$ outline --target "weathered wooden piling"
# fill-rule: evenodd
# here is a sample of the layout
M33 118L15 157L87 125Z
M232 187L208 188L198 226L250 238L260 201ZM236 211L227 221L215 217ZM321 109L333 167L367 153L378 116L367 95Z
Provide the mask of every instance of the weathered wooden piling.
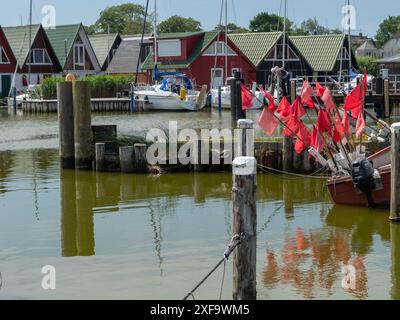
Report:
M296 80L291 80L290 83L290 91L291 101L293 104L296 99L297 95L297 87L296 87L297 85Z
M257 183L257 163L255 157L238 157L233 162L233 233L236 235L243 235L244 239L234 252L233 257L233 300L255 300L257 296L256 289L256 259L257 225L256 197Z
M90 82L84 81L75 81L73 84L73 93L74 115L74 127L75 149L75 167L78 169L91 169L93 156L92 143L91 116Z
M61 167L64 169L71 169L75 168L75 151L74 128L74 108L73 101L72 82L61 82L57 84L58 108L59 132L59 152Z
M292 172L293 170L294 149L292 137L289 137L285 136L283 139L282 152L283 171L288 172Z
M134 163L134 148L133 146L129 146L127 147L120 147L119 149L120 163L121 171L124 173L131 173L135 172Z
M241 79L241 74L240 72L236 72L234 78L230 80L231 92L231 112L232 120L235 121L246 118L246 113L242 108L242 104L241 85L245 82L243 81L245 80Z
M392 262L391 271L391 281L392 279L391 298L394 300L400 300L400 247L399 243L400 235L400 224L390 224L391 247L391 264Z
M390 117L390 84L388 79L385 79L384 82L384 103L385 113L385 117L388 118Z
M391 197L390 220L396 222L400 222L400 123L396 123L391 126L391 179Z
M146 154L147 150L147 145L145 144L135 144L134 147L134 171L137 173L148 173L147 162Z
M240 157L241 156L246 156L253 157L254 155L254 123L252 120L246 119L242 119L238 120L238 141L237 145L238 151L236 156Z
M105 155L105 143L96 143L95 146L95 163L96 171L100 171L98 172L104 171L106 170Z

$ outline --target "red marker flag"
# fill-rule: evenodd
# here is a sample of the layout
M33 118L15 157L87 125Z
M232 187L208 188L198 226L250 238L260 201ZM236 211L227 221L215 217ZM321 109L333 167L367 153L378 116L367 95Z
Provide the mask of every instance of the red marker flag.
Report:
M298 133L298 137L295 144L295 151L297 154L301 154L311 143L311 136L306 126L302 123L300 123Z
M275 112L276 108L274 98L269 92L263 89L262 88L262 92L268 101L269 105L268 104L268 108L271 112Z
M300 98L301 97L297 97L295 101L291 107L291 114L298 122L306 113L306 111L304 107Z
M317 124L317 126L320 132L330 132L332 124L331 119L327 111L320 109L318 113Z
M334 118L334 125L337 132L340 136L342 139L345 135L345 130L342 123L342 118L341 120L340 115L337 111Z
M356 126L356 137L359 138L362 134L366 126L364 115L364 111L362 107L361 110L360 110Z
M358 84L347 96L345 99L344 108L346 111L352 110L360 108L361 104L362 94L361 90L362 92L361 84Z
M321 86L317 80L316 82L316 90L317 94L316 92L317 97L322 97L325 91L325 87Z
M317 152L321 153L321 152L324 148L326 145L325 140L324 140L322 135L317 126L315 126L314 125L310 144Z
M282 99L277 110L277 112L280 116L281 120L286 123L288 121L291 114L291 106L289 102L286 97L282 97L284 98Z
M323 95L322 94L321 100L324 102L326 109L329 113L329 114L333 114L335 109L335 103L334 103L332 95L330 90L328 89L330 88L326 88Z
M350 125L347 111L345 111L344 114L342 121L342 126L345 133L345 134L349 133L349 134L353 133L351 132L351 128Z
M286 124L286 126L283 132L284 135L292 138L296 135L298 131L300 126L300 122L295 118L292 115L289 120Z
M303 84L302 90L301 93L301 101L303 105L307 105L309 101L313 94L313 89L307 80L305 80Z
M273 136L276 130L280 123L279 121L268 108L264 108L260 116L257 121L261 129L265 132L267 136Z
M242 103L242 109L245 110L246 110L252 107L253 105L253 97L254 99L252 92L246 88L243 84L240 84L241 89Z

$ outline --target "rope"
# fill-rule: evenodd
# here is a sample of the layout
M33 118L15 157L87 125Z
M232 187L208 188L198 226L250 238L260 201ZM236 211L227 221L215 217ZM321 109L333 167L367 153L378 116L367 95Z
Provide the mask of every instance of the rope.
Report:
M183 300L187 300L190 296L194 298L194 292L202 286L206 281L223 263L227 261L232 253L236 248L236 247L240 245L245 238L244 234L240 234L242 235L236 235L232 238L230 243L226 249L224 253L224 256L208 274L194 287L194 289L189 292L183 299ZM221 289L221 297L222 295L222 287ZM225 270L224 272L224 279L225 277Z
M317 174L324 170L327 167L323 167L319 169L315 172L309 175L305 175L292 173L272 168L258 164L258 167L265 170L270 171L276 172L282 174L296 177L301 178L307 178L322 179L326 179L330 177L331 176L317 176Z
M224 284L226 269L226 261L227 261L225 258L224 262L223 271L223 275L221 285L219 300L221 301L222 299L223 288Z

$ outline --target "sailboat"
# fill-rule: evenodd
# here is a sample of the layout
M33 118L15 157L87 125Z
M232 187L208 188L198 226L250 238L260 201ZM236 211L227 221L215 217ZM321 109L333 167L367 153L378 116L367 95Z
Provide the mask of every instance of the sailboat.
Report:
M180 111L197 111L202 109L206 106L207 92L207 86L203 86L200 91L196 91L191 80L185 74L177 72L159 72L157 67L158 59L157 36L157 0L154 0L154 57L155 61L154 76L154 80L157 81L161 80L161 84L157 83L153 86L149 86L143 90L135 90L134 95L135 100L144 102L145 110L151 110Z
M226 80L225 86L221 86L221 109L231 109L231 87L227 84L229 79L228 76L228 22L228 0L223 0L221 10L221 19L222 17L222 12L225 6L225 82ZM252 92L254 97L252 107L249 109L261 109L264 96L261 92L256 90L257 88L257 84L253 82ZM219 89L215 88L214 81L214 74L212 74L212 81L213 85L210 91L211 101L211 106L218 108L219 102Z

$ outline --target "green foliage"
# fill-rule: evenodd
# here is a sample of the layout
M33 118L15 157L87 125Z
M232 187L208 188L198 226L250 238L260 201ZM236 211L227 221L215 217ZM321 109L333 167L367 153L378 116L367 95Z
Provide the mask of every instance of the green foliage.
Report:
M270 14L267 12L261 12L254 17L250 22L250 30L253 32L264 32L279 31L283 31L284 27L284 18L281 17L275 14ZM291 31L293 24L290 20L286 19L286 30Z
M361 73L363 73L366 67L368 74L370 74L376 76L378 75L378 65L374 62L375 60L375 58L367 56L361 56L356 58L359 66L358 72Z
M235 25L237 24L232 23L228 23L228 33L245 33L249 32L249 30L245 28ZM225 31L225 26L220 24L216 26L214 30L217 31Z
M134 76L125 76L123 75L119 76L103 75L90 75L85 78L85 80L89 81L91 86L91 92L92 98L111 98L116 97L116 93L120 92L124 89L129 89L131 84L134 80Z
M49 77L44 79L41 85L37 87L32 96L32 98L37 99L41 99L48 100L57 99L57 83L63 81L63 78L59 77Z
M313 35L334 34L340 34L343 32L337 29L330 29L320 25L316 18L311 19L311 18L306 20L301 23L300 27L294 29L291 33L293 35Z
M192 32L201 31L201 23L198 21L192 18L187 18L177 15L175 15L162 22L158 25L158 29L160 33L186 32Z
M89 31L96 33L107 33L109 27L111 33L132 34L137 34L141 33L145 15L145 8L141 5L130 3L123 4L109 7L102 11L99 18L93 26L89 27ZM151 24L151 20L152 18L148 16L145 33L149 33L152 29Z
M378 46L381 47L387 42L395 35L400 32L400 16L390 16L382 22L379 26L379 28L375 37L377 42Z

